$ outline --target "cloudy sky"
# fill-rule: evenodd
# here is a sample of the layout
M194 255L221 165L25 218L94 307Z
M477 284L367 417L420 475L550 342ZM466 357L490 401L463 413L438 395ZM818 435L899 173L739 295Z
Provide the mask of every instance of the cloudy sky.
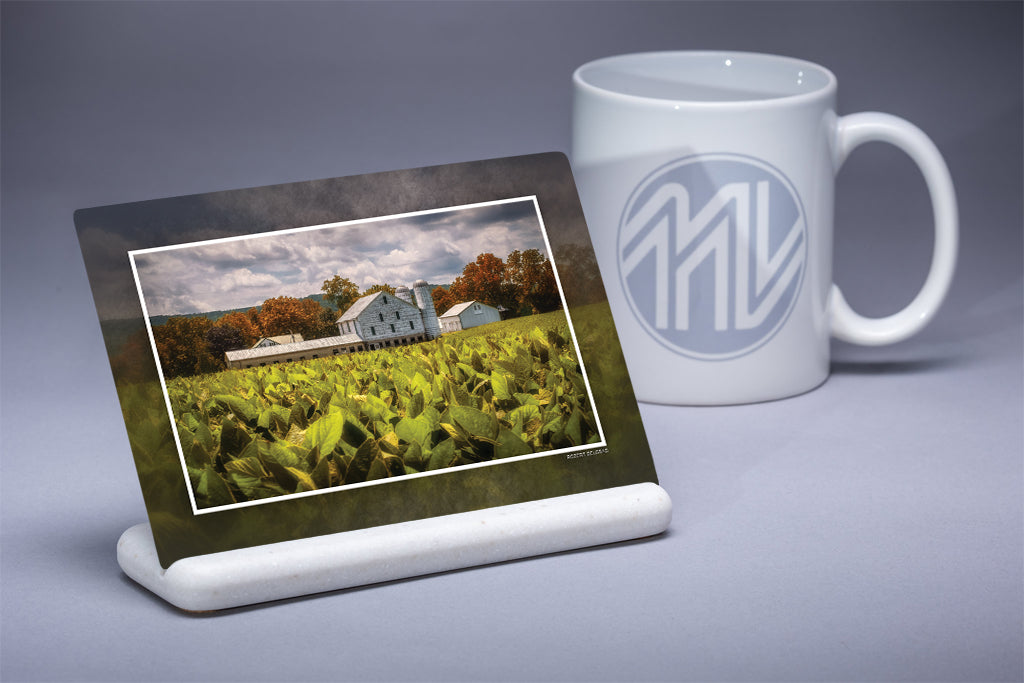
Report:
M279 296L303 297L320 292L323 281L338 275L349 278L362 290L374 284L409 285L421 278L433 284L448 284L481 253L490 252L503 259L514 250L536 248L547 255L533 201L527 200L287 233L275 233L238 240L206 243L133 253L149 316L202 312L256 306L268 298Z

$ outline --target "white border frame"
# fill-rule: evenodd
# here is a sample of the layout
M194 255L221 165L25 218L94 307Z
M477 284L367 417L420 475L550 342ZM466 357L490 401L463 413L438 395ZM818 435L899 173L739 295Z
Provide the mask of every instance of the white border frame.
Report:
M127 251L141 306L151 349L159 377L166 407L193 515L210 514L239 508L278 502L300 497L313 496L429 476L433 476L534 458L607 448L607 443L586 368L580 353L576 334L551 248L545 223L535 194L518 197L338 222L177 244ZM239 241L366 224L389 220L519 202L532 201L550 262L590 403L592 407L600 441L596 443L459 466L345 485L202 509L196 508L195 495L191 483L154 337L149 315L135 261L136 255L191 248L199 246Z

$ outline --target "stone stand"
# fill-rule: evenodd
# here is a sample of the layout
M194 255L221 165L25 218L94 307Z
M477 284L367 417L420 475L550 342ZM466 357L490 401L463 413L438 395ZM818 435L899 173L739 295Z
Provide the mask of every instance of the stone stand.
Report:
M117 547L118 562L126 575L170 603L186 611L211 611L347 588L633 539L659 534L667 528L671 518L671 502L666 492L656 484L645 483L531 502L186 558L178 561L165 570L159 565L149 523L133 526L122 534Z

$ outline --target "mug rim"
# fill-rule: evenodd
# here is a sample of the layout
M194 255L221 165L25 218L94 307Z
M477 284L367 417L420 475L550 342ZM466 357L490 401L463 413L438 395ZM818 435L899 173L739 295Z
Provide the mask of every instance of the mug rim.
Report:
M837 78L828 68L807 60L777 54L732 50L666 50L662 51L636 52L608 56L589 61L576 68L573 73L573 82L577 88L598 96L639 104L671 104L676 107L715 108L743 108L773 106L792 106L815 101L834 93L837 88ZM584 77L584 71L596 66L641 58L682 58L756 59L761 62L771 62L813 70L825 77L823 86L804 92L775 96L755 97L734 100L718 99L703 100L652 96L627 93L593 84Z

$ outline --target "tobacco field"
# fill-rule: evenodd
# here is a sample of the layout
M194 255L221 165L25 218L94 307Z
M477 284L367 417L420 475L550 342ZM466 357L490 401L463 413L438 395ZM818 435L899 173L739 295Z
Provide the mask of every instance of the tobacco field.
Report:
M563 313L559 312L494 324L493 331L472 330L411 346L170 380L167 389L191 485L199 509L467 465L599 442L597 423Z

